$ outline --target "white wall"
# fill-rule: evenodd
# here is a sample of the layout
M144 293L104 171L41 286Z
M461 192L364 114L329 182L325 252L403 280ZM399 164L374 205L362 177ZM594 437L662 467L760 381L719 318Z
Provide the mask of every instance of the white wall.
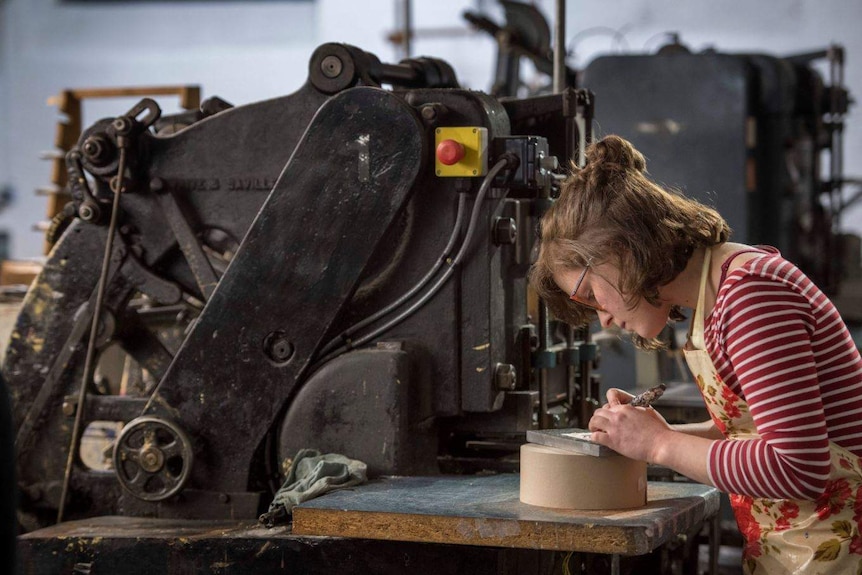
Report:
M126 2L39 0L0 0L0 187L9 183L15 191L15 203L0 214L0 229L12 232L14 258L41 256L42 236L31 227L45 216L46 200L32 191L49 183L50 163L39 159L39 153L52 148L58 114L45 100L65 88L178 84L201 84L204 97L216 95L237 105L290 93L305 82L309 57L317 45L331 41L351 43L375 54L384 62L396 62L401 53L385 39L397 24L400 0L317 0ZM693 50L713 47L723 52L752 51L781 55L823 48L836 41L847 48L846 85L862 99L862 37L857 30L862 18L862 2L854 0L618 0L579 2L568 0L566 29L572 65L583 67L600 52L656 50L664 32L676 31ZM500 8L494 0L413 0L413 19L419 33L411 53L442 58L453 66L464 86L474 89L490 89L496 47L488 36L467 31L462 11L483 10L502 23ZM847 125L845 161L847 175L862 175L862 110L853 108ZM136 100L85 105L85 124L126 111ZM845 214L845 229L862 234L862 204ZM429 37L427 30L464 28L462 35ZM550 19L555 12L555 0L543 0L535 3ZM159 99L165 114L177 111L176 98Z

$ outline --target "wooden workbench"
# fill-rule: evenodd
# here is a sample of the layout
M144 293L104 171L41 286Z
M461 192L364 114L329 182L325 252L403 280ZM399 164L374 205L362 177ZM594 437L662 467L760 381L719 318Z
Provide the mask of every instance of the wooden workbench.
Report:
M518 500L518 475L506 474L493 476L447 476L386 478L351 489L332 492L295 508L293 524L266 529L253 520L221 521L118 517L100 517L66 522L18 536L18 575L42 575L50 573L122 573L126 575L161 575L165 573L219 573L239 575L294 573L325 575L335 572L346 575L393 575L422 572L421 566L433 566L433 572L443 575L546 575L561 551L580 551L611 567L590 572L619 573L621 561L648 565L628 572L658 573L648 553L680 534L696 532L718 509L718 492L712 488L690 483L649 483L649 504L643 508L618 511L565 512L523 505Z
M311 535L562 551L627 555L645 555L680 534L694 532L719 511L719 492L714 488L698 484L650 482L648 486L648 504L642 508L608 511L568 511L537 507L521 503L519 499L519 477L516 473L482 476L397 477L380 479L356 488L337 491L299 505L293 512L293 534Z

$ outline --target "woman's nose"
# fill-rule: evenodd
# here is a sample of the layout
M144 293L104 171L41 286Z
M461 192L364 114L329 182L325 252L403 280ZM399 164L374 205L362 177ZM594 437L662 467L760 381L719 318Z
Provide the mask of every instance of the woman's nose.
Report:
M610 328L613 324L613 316L606 311L597 311L601 326L604 328Z

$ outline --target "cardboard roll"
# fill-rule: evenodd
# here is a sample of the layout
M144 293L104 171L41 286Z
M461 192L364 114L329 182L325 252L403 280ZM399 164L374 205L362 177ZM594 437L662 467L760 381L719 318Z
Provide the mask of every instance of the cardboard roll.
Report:
M536 444L526 443L520 447L520 499L523 503L545 507L582 510L621 509L641 507L647 503L647 491L646 464L620 455L596 457Z

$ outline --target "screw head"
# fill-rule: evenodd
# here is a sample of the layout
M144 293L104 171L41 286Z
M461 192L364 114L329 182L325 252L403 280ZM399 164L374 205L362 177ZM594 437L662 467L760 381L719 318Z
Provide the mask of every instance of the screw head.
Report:
M114 157L116 149L113 144L102 134L95 134L88 137L81 146L81 153L88 162L95 166L100 167L108 165Z
M91 207L86 205L82 205L79 209L78 214L81 219L88 221L92 219L93 215L93 211Z
M129 117L121 116L114 119L112 123L112 126L116 132L120 135L125 135L129 133L132 128L132 121Z
M82 151L89 159L93 159L98 157L103 150L103 146L101 142L97 138L93 137L89 137L84 143L82 147Z
M437 111L434 106L430 105L425 105L420 108L420 113L423 119L430 122L435 120L437 117Z
M290 355L292 351L292 346L288 340L284 339L278 339L273 346L273 356L278 360L283 360L287 359Z
M339 76L343 69L343 63L341 59L334 55L330 55L321 60L321 72L328 78L335 78Z
M270 359L278 363L283 363L289 360L294 355L294 347L292 343L287 337L285 333L280 331L276 331L269 334L264 341L264 351Z

